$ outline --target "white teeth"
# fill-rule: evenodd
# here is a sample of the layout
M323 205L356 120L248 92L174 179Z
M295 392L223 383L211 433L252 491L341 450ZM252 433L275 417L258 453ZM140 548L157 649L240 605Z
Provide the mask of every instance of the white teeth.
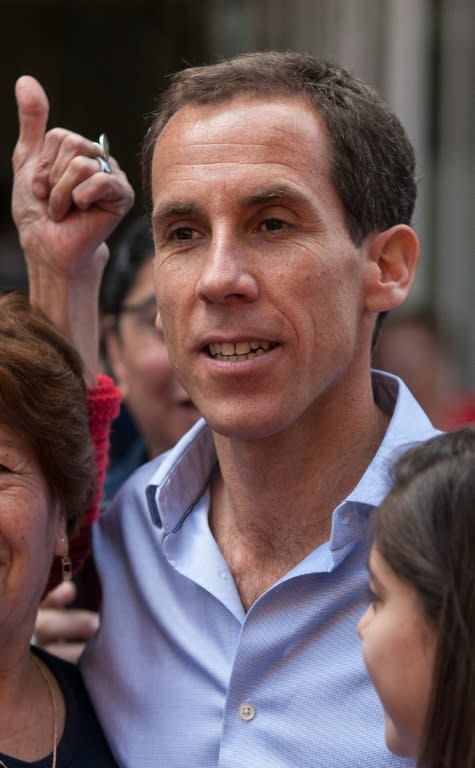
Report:
M217 359L225 359L232 362L250 359L263 354L273 346L269 341L260 341L255 340L251 341L242 341L235 343L230 342L218 343L210 343L209 348L210 354Z
M239 342L234 345L235 347L235 354L238 355L242 355L247 354L250 352L251 348L250 344L247 342Z

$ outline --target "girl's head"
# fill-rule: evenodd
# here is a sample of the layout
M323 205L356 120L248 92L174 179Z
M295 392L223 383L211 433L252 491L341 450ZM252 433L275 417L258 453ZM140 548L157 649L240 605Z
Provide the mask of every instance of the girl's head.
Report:
M419 766L475 766L475 430L467 428L439 436L410 450L396 463L394 488L374 514L373 531L374 536L370 559L371 587L375 597L359 625L365 662L386 711L386 736L389 747L398 753L418 755Z

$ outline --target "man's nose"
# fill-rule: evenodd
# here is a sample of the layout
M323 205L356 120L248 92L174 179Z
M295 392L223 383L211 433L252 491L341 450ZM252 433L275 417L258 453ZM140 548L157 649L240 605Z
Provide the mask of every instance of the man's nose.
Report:
M196 289L197 297L208 303L223 303L234 300L249 302L255 301L259 294L259 289L256 274L255 258L252 260L249 246L238 236L228 231L213 233Z

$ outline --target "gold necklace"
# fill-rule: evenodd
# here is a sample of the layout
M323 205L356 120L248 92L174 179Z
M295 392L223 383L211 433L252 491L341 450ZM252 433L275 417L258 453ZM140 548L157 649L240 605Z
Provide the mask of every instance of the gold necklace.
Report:
M46 682L48 689L53 712L53 739L52 762L51 768L56 768L57 756L57 740L58 724L56 700L51 679L51 674L48 668L41 663L33 653L32 655L32 659L35 665L42 675ZM4 768L8 768L2 760L0 758L0 765Z

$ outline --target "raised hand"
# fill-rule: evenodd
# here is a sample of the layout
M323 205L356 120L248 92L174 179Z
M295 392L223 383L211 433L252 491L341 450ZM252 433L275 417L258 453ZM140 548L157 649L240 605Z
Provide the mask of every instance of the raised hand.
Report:
M133 204L134 194L125 176L114 159L110 160L113 173L109 174L100 171L98 158L102 151L98 143L61 128L54 128L46 133L49 108L48 99L40 83L30 76L23 76L15 83L19 118L19 136L13 155L14 180L12 206L13 216L18 229L21 243L27 258L44 258L49 264L60 270L79 267L81 257L89 257L100 244L104 242Z
M71 338L82 354L92 384L97 367L97 301L99 286L108 253L105 241L133 204L134 196L133 190L114 158L110 158L111 173L104 173L98 160L103 150L98 143L62 128L46 131L49 111L48 99L41 85L31 76L23 76L15 83L19 118L19 136L12 158L14 174L12 212L27 263L31 301L41 307L60 330Z

